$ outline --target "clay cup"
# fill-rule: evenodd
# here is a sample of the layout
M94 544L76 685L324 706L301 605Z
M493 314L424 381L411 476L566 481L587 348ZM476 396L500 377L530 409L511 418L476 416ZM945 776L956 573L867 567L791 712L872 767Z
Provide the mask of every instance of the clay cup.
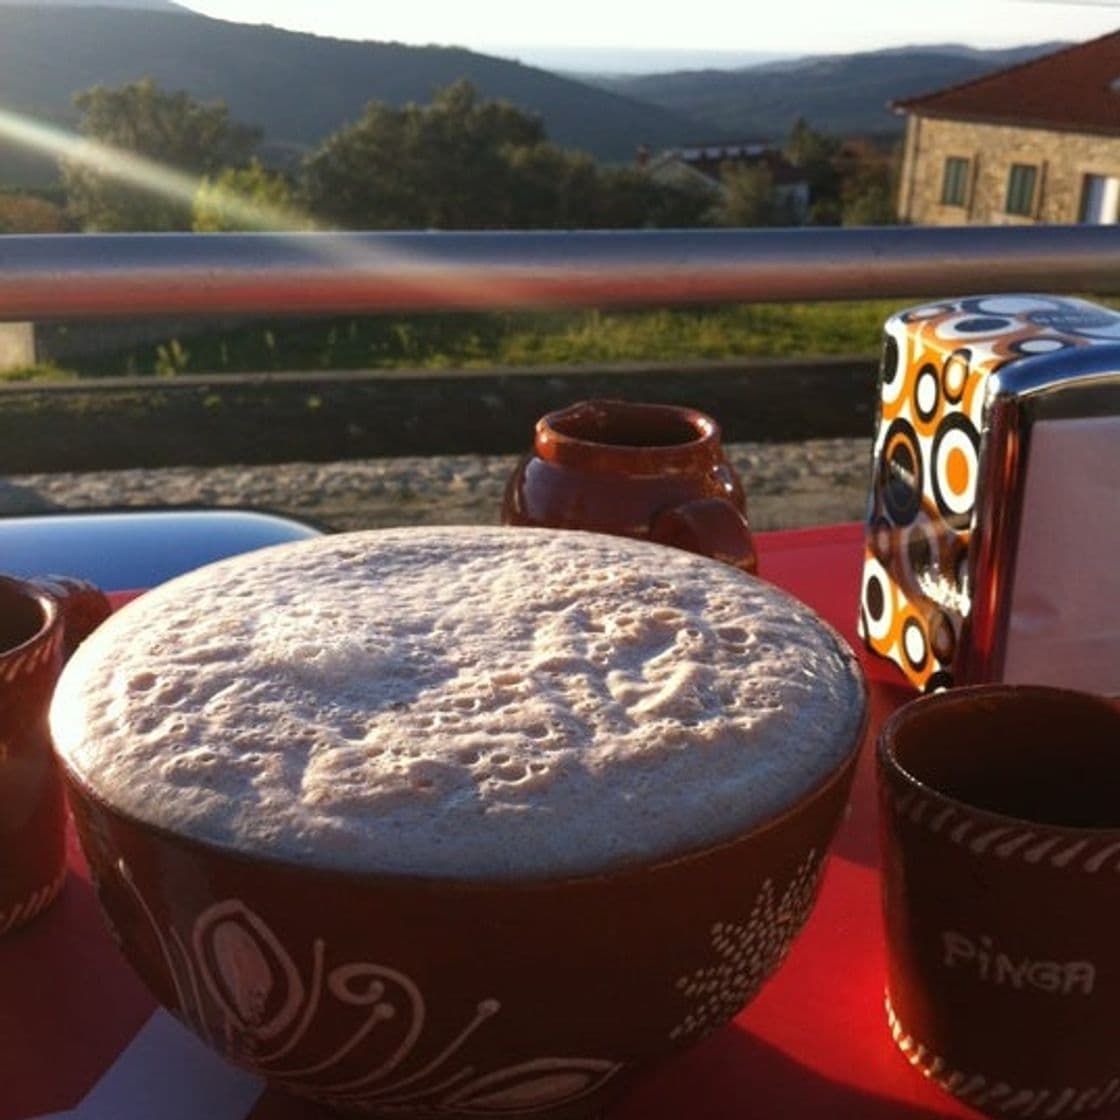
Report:
M27 582L0 575L0 935L20 927L45 910L59 892L66 874L65 835L65 802L60 775L51 750L47 721L50 697L66 656L110 611L109 604L97 590L79 581L61 579Z
M952 1094L990 1115L1065 1117L1120 1103L1120 782L1120 707L1105 698L1038 686L990 686L952 690L916 701L897 712L884 727L878 744L884 903L888 950L887 1011L894 1040L911 1063Z
M508 481L502 509L503 524L585 530L649 540L721 560L753 574L758 566L742 483L723 453L717 421L693 408L612 400L590 400L547 414L536 423L533 450L522 459Z

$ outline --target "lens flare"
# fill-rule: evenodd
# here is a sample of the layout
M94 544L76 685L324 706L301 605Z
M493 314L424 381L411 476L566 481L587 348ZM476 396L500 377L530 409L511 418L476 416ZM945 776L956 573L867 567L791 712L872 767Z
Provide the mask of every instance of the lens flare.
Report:
M517 276L495 276L481 281L469 262L448 261L434 242L429 249L413 240L407 247L391 234L372 240L332 234L309 214L294 208L267 205L136 153L0 108L0 139L51 156L148 193L192 207L204 183L206 209L218 212L227 223L253 233L280 233L299 250L309 283L314 283L314 270L324 266L353 274L357 292L346 309L371 311L412 307L481 310L538 306L565 301L535 297ZM133 290L126 302L136 309L147 306L141 292ZM109 311L119 310L120 300L106 291L102 302ZM186 271L181 261L169 270L179 282ZM164 304L157 291L151 291L152 310ZM83 296L85 311L99 301ZM237 236L209 232L202 237ZM148 278L158 289L159 278L154 274ZM0 293L4 304L9 293ZM59 241L66 235L51 235Z
M83 136L5 109L0 109L0 138L25 148L55 157L68 164L82 167L93 173L163 198L192 206L205 180L125 149ZM310 217L291 208L263 204L214 183L206 183L207 206L232 224L247 230L292 232L312 229L315 225Z

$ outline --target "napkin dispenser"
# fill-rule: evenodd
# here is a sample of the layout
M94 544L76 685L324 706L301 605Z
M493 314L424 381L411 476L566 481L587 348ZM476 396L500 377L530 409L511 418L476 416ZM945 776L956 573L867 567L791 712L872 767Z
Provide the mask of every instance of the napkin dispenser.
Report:
M1039 295L995 295L942 301L899 312L885 323L858 629L868 649L896 663L915 686L926 691L979 682L1044 683L1120 695L1120 314L1087 301Z

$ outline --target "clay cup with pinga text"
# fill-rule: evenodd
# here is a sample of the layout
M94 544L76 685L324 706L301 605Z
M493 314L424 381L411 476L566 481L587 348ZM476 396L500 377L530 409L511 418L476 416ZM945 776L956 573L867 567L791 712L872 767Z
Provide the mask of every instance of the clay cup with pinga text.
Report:
M911 1063L948 1091L989 1115L1065 1117L1120 1104L1120 750L1120 707L1101 697L1038 686L990 686L954 690L917 700L893 715L882 731L878 750L885 920L888 946L887 1017L896 1042Z

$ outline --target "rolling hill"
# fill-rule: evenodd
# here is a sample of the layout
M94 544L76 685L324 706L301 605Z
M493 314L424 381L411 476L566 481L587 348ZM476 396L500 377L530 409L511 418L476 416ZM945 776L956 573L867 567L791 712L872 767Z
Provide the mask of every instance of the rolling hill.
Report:
M892 49L858 54L809 57L733 70L705 70L594 79L602 88L657 105L700 122L705 131L694 139L784 137L797 117L804 117L817 129L838 134L887 135L901 133L904 122L887 108L889 102L958 83L1058 48L1062 44L1052 43L1019 48L983 51L952 44Z
M582 149L605 161L629 161L641 141L658 146L684 142L698 126L670 111L532 67L457 48L339 40L212 19L182 10L150 10L143 8L7 4L0 9L0 107L63 125L75 122L72 95L97 83L113 86L150 75L167 89L185 90L200 100L224 99L236 119L263 128L267 151L298 154L317 145L327 134L359 116L368 100L428 102L435 90L465 76L486 96L504 98L542 116L550 138L564 146ZM0 147L0 182L40 181L54 177L54 163L28 159L23 152Z
M224 99L236 119L263 129L265 158L293 161L342 125L357 118L368 100L427 102L438 88L467 76L484 96L505 98L541 116L551 139L564 146L581 149L606 162L630 162L640 143L652 148L751 137L783 138L797 117L806 117L815 128L839 134L896 136L903 121L888 110L887 102L966 80L1055 48L1058 44L986 52L952 44L769 62L737 69L711 69L640 75L563 75L460 48L344 40L207 18L166 0L0 0L0 107L52 123L74 124L73 94L95 84L118 85L150 75L168 90L185 90L200 100ZM45 185L57 176L55 162L4 142L0 128L0 185Z

